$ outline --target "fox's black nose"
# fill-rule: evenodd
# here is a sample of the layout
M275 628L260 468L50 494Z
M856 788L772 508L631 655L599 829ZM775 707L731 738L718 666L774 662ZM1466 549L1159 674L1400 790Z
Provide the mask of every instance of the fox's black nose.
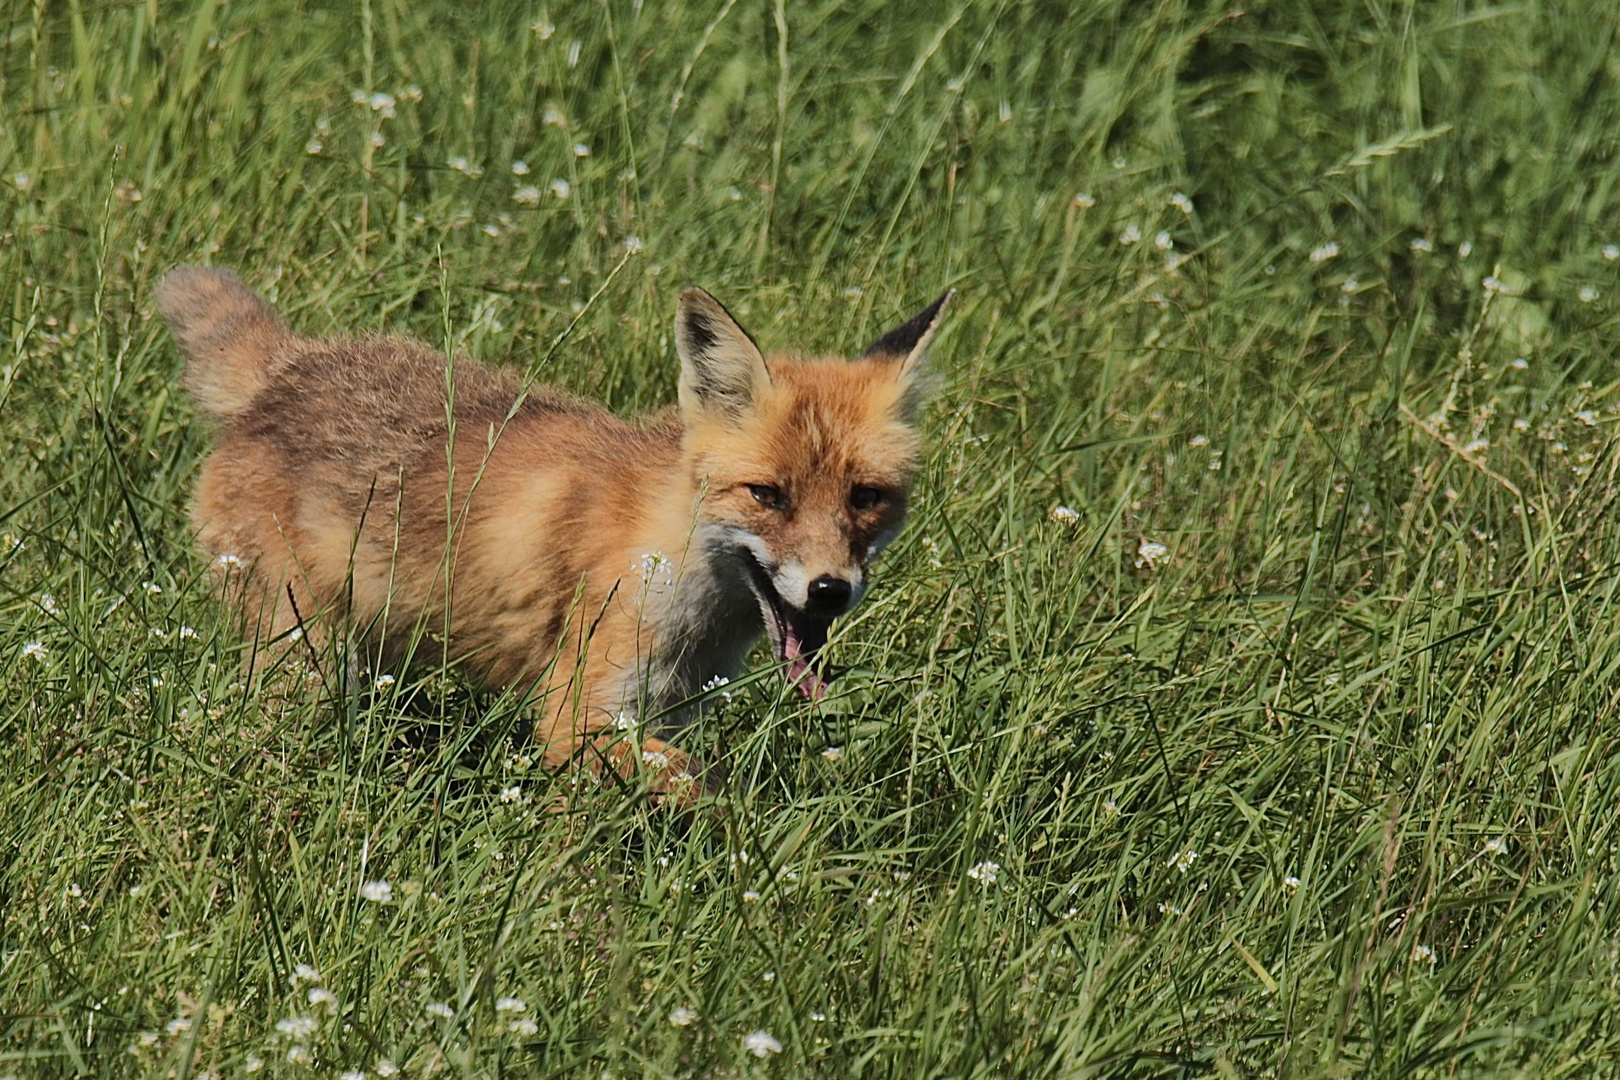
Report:
M830 575L823 575L812 580L808 585L807 606L817 612L827 614L840 614L847 606L852 594L852 586L847 580Z

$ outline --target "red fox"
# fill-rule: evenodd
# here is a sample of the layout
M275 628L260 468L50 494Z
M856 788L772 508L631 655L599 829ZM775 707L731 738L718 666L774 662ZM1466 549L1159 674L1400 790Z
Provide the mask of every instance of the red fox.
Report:
M678 408L627 422L596 405L409 341L383 337L316 339L294 334L266 302L225 269L177 268L158 285L157 303L187 361L183 385L217 432L217 445L201 470L191 518L256 640L350 632L385 670L431 649L494 687L534 688L541 702L536 732L551 766L580 755L626 770L640 749L655 791L670 792L699 779L699 764L664 740L693 717L688 699L736 673L762 633L798 690L812 700L826 692L818 655L832 621L863 599L871 562L901 529L920 445L914 424L925 385L926 353L952 292L878 340L857 360L763 353L724 307L700 288L682 292L677 308Z

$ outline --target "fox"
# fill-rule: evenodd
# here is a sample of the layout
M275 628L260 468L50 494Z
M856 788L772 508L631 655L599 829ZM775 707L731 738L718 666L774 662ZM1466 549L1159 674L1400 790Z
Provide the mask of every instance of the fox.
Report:
M677 404L645 416L623 418L588 400L402 337L304 337L229 269L177 267L160 280L154 299L185 361L182 384L214 438L195 485L191 525L251 643L323 642L345 633L380 670L402 669L426 656L457 665L484 686L533 694L534 736L549 767L585 760L596 770L643 771L657 796L711 790L715 774L675 743L700 710L703 692L737 676L762 636L789 683L812 702L825 696L830 677L819 656L833 623L867 594L874 561L902 530L921 449L917 418L929 383L928 351L953 292L949 290L852 359L787 351L766 354L720 301L696 286L679 294L673 335L679 362Z

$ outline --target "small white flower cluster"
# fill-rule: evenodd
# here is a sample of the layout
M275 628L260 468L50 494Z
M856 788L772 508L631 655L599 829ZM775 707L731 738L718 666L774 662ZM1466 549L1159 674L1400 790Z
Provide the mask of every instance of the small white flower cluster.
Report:
M360 896L365 900L373 903L384 904L392 901L392 886L387 880L371 880L363 883L360 888Z
M678 1006L669 1013L669 1022L673 1025L679 1027L689 1026L701 1018L697 1012L685 1006Z
M497 999L495 1009L498 1014L515 1017L508 1022L508 1029L511 1033L524 1037L532 1036L538 1032L538 1025L533 1019L517 1015L527 1011L527 1004L523 999L512 996L504 996Z
M318 1031L319 1023L315 1017L300 1015L279 1019L274 1026L277 1033L293 1042L287 1053L288 1062L295 1065L307 1065L313 1061L313 1054L307 1044Z
M1482 853L1489 855L1498 855L1505 854L1508 846L1505 838L1493 838L1485 843L1483 847Z
M651 552L642 554L639 568L643 583L646 587L659 589L672 587L674 583L674 561L662 552Z
M1119 236L1118 241L1121 245L1128 246L1133 245L1142 239L1141 229L1133 223L1126 226Z
M1072 525L1080 522L1080 513L1068 505L1057 505L1050 511L1049 516L1053 522L1065 525Z
M1178 872L1186 873L1198 856L1197 852L1191 849L1185 849L1176 853L1167 861L1166 866L1175 868Z
M706 693L717 690L729 684L730 679L722 675L715 675L701 686L700 691ZM733 700L733 694L729 691L721 690L718 696L728 703Z
M460 172L469 177L475 179L482 176L484 171L482 166L474 162L469 162L469 158L459 155L447 158L446 163L447 167L454 171Z
M992 860L985 860L970 868L967 872L967 877L985 886L993 884L997 879L1001 870L1000 864Z
M1311 250L1309 257L1309 261L1314 264L1319 264L1330 260L1340 255L1340 247L1336 241L1329 241Z
M783 1048L782 1044L769 1033L763 1030L757 1030L744 1037L743 1042L744 1049L758 1058L762 1059L781 1052Z
M1160 543L1149 541L1141 541L1138 548L1136 564L1136 568L1154 569L1159 561L1167 557L1169 550L1166 546Z

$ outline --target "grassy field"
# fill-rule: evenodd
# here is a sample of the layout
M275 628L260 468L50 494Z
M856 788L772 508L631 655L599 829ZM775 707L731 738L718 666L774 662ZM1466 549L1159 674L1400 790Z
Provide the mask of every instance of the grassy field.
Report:
M1620 9L1609 3L1127 3L605 0L593 3L32 2L0 14L0 304L0 1076L572 1076L1599 1075L1620 1070L1620 527ZM786 693L772 673L736 686L696 740L729 768L730 814L689 821L534 765L517 703L444 678L356 693L322 664L243 688L232 622L189 538L185 505L208 438L177 386L178 354L153 314L152 285L178 261L236 267L305 331L403 331L637 410L674 400L673 302L689 282L722 296L767 345L850 352L951 284L961 296L935 351L942 379L925 424L931 449L911 525L830 651L853 670L819 708Z

